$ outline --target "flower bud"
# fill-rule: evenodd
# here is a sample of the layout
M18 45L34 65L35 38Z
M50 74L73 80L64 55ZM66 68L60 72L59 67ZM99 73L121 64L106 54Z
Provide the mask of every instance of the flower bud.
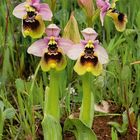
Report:
M74 43L79 43L80 41L80 35L78 25L76 20L74 16L74 15L73 11L72 13L69 20L66 25L64 29L64 33L63 36L64 38L72 40Z

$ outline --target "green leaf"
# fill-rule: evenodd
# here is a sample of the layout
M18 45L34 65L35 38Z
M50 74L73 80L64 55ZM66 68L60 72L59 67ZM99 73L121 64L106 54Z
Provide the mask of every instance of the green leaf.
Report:
M59 122L52 116L47 114L48 115L45 115L43 120L42 123L44 138L44 140L62 140L62 130Z
M69 131L73 133L74 133L74 134L76 138L76 140L97 140L97 138L95 134L90 128L85 125L78 119L68 119L70 118L66 119L64 126L64 131Z
M0 108L2 112L4 109L4 104L1 100L0 103Z
M12 119L15 115L16 112L14 108L7 108L4 112L5 119Z
M137 32L137 30L133 29L126 29L124 33L126 36L130 36L130 35L138 33Z
M123 124L122 127L119 123L115 122L109 122L108 124L115 128L120 134L125 134L127 130L126 124ZM124 126L125 126L125 127L124 128Z
M139 140L140 138L140 115L138 118L137 126L138 130L137 128L138 131L137 134L137 140Z
M112 126L111 132L111 136L112 140L118 140L118 138L116 130L115 131L113 127Z
M123 81L127 81L131 74L131 71L129 66L128 65L124 65L121 72L121 78Z
M139 10L136 17L136 23L139 29L140 29L140 23L139 25L140 17L140 10Z
M16 79L15 84L16 82L16 87L18 92L23 92L25 87L24 86L24 81L21 79Z
M116 35L113 39L111 39L107 47L108 54L109 52L111 54L113 50L116 50L118 48L116 47L120 47L120 43L121 45L126 39L122 36L119 37L119 39Z

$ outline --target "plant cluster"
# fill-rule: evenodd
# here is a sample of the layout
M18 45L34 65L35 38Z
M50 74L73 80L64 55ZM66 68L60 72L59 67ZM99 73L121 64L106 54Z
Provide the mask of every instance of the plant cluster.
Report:
M114 64L110 64L111 54L109 58L108 53L113 52L114 48L124 42L124 34L126 33L126 27L128 20L126 14L117 10L116 4L118 0L112 0L111 2L108 0L77 0L77 4L80 6L79 11L75 11L71 7L69 21L65 23L65 27L60 25L61 15L57 18L58 14L55 13L58 2L57 0L51 0L43 3L39 0L26 0L25 2L21 3L12 9L14 17L21 19L22 22L21 27L22 34L26 43L24 45L29 47L21 50L25 53L26 51L29 58L29 55L33 61L35 59L31 55L39 57L39 64L38 61L33 62L33 65L37 65L34 75L27 80L29 81L26 85L23 80L17 79L15 83L16 86L18 102L17 102L20 114L18 117L17 121L20 120L21 124L21 129L25 129L26 139L36 139L36 116L41 116L40 110L35 111L35 101L41 104L41 109L43 110L43 114L41 118L41 125L43 129L43 135L45 140L63 140L63 133L67 131L71 131L77 140L96 140L97 136L92 129L95 113L95 102L99 96L94 92L99 92L98 88L102 89L105 83L106 85L106 93L109 94L114 91L120 92L118 88L113 86L109 88L107 85L109 80L120 88L123 98L121 102L125 108L126 111L123 116L123 126L114 122L108 123L115 128L112 129L112 137L117 138L116 130L121 134L125 134L128 127L133 132L133 119L135 116L134 111L130 112L130 103L132 103L132 98L126 94L134 91L128 91L130 86L129 82L131 78L130 69L126 63L126 58L123 58L128 55L128 50L119 51L123 60L123 66L117 64L118 67L113 67ZM82 94L80 106L79 117L77 118L70 114L71 112L70 94L69 93L72 88L73 82L77 84L76 90L78 90L71 94L76 94L77 91ZM4 110L4 106L3 102L0 102L0 111L1 121L0 138L2 135L4 122L7 118L9 119L13 118L16 112L13 108L8 108ZM110 26L105 24L107 23L106 18L108 22L111 18L114 27L119 36L116 36L110 40L108 35L106 38L110 43L107 48L107 42L105 45L105 34L109 34L109 30L104 30L104 26ZM85 22L84 27L76 20L75 16L77 12L81 14L84 14ZM67 107L67 116L63 128L60 122L61 118L64 114L62 107L63 104ZM40 67L43 72L43 78L38 85L36 80ZM114 81L109 79L104 80L104 79L108 71L115 79ZM20 64L21 72L25 65L21 55L21 60L18 60ZM102 37L100 34L99 25L103 32ZM131 30L127 30L131 34L136 33ZM117 95L113 94L113 98L117 100ZM21 93L28 95L25 99ZM99 19L98 26L95 24ZM116 75L112 74L115 70ZM4 54L8 55L9 51ZM123 56L123 52L125 52L125 56ZM72 77L76 77L74 81ZM11 112L11 116L7 113ZM80 13L81 9L84 11ZM63 7L66 4L65 1ZM80 28L81 32L78 32ZM100 40L103 40L102 44ZM119 63L118 61L113 63ZM32 44L28 44L32 42ZM30 62L28 62L31 66ZM103 96L105 95L98 95Z

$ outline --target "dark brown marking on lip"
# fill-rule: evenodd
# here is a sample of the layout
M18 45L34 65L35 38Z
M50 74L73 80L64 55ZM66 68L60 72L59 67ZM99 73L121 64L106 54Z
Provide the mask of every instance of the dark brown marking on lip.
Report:
M62 60L62 56L63 57L61 52L58 52L54 54L55 53L51 53L47 52L44 54L44 59L47 64L50 60L54 60L58 63Z

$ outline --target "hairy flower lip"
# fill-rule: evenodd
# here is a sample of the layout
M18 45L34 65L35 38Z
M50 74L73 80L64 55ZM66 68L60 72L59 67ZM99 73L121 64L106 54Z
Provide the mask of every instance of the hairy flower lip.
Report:
M123 22L126 17L127 16L116 9L111 8L108 10L112 12L110 13L117 13L118 15L118 20L121 22Z
M92 56L88 56L85 54L80 57L80 61L81 65L92 64L94 66L96 66L98 62L98 57L93 55Z
M107 14L109 16L112 18L116 28L118 31L123 32L125 30L127 22L127 16L124 14L115 9L110 9Z
M44 54L44 58L43 56L45 62L47 63L52 60L53 60L57 63L59 63L62 59L62 53L60 52L51 53L49 52L45 52Z
M24 16L24 17L22 21L22 33L24 37L29 36L33 38L40 38L44 32L45 30L45 25L40 15L37 15L32 17L28 17L28 15Z
M29 28L33 29L31 30L36 30L40 24L38 20L37 21L35 16L31 17L26 16L28 17L24 19L23 20L23 27L25 30Z
M118 18L119 21L122 22L124 21L125 15L123 13L119 13Z

